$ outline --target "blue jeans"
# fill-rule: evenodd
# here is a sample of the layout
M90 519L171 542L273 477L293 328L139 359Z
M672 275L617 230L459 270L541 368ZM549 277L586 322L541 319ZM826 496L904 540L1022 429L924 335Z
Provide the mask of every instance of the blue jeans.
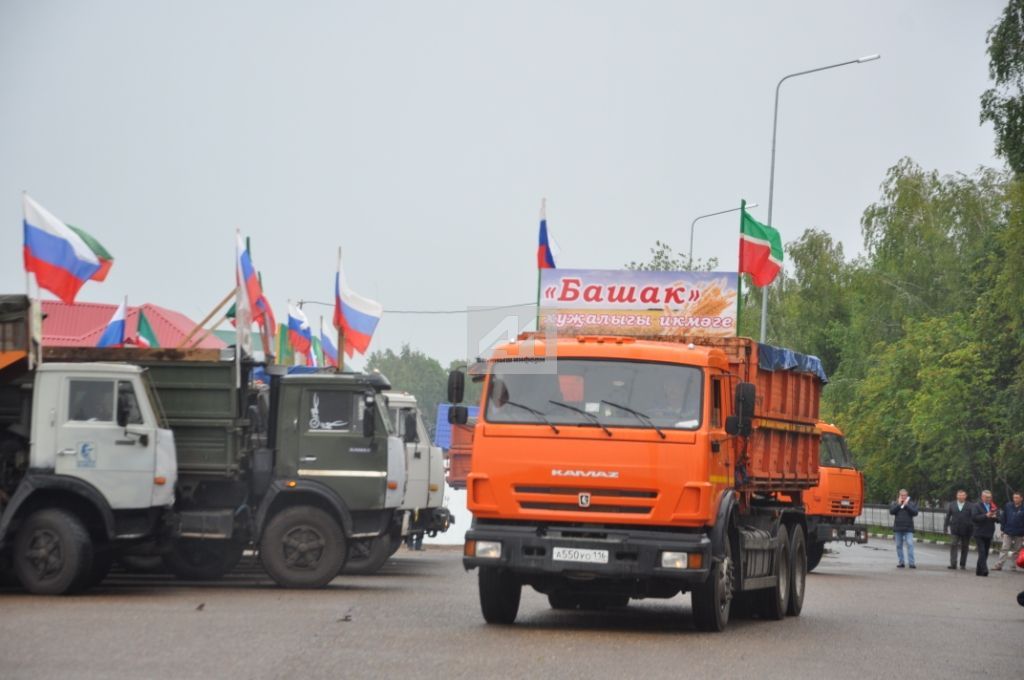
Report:
M900 564L904 564L904 542L906 545L910 565L915 565L914 546L914 532L898 531L894 532L898 559Z

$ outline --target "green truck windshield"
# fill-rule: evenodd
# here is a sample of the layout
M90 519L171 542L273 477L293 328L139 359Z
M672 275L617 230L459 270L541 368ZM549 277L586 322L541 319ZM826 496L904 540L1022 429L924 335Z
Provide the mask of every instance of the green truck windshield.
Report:
M493 366L484 415L489 423L529 423L636 428L696 429L701 425L702 373L698 368L673 364L586 359L558 359L556 374L531 373L531 368L515 362L496 362Z

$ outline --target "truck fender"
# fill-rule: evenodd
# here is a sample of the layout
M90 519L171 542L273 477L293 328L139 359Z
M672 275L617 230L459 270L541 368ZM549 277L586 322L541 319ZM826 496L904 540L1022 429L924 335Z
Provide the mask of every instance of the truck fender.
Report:
M30 472L22 480L0 519L0 547L4 544L6 536L15 516L26 503L42 492L55 491L74 496L96 509L101 519L106 540L112 540L115 534L113 512L103 494L91 484L78 478L50 473L34 474Z
M729 519L732 512L737 503L734 491L731 488L722 492L719 502L715 524L710 533L712 548L712 552L714 556L720 556L724 554L724 546L727 539L727 533L729 529Z
M281 494L290 495L305 494L314 496L322 502L328 505L341 520L344 533L347 538L352 535L352 521L350 512L342 498L330 488L316 481L299 479L286 481L276 480L271 483L258 508L255 519L254 540L259 541L270 510L273 506L275 501Z

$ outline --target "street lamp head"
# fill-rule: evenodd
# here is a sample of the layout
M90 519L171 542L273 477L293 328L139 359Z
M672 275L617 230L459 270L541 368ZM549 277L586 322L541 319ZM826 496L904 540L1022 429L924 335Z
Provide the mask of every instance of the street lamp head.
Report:
M874 54L870 55L864 56L857 59L857 63L863 63L871 61L880 59L880 54Z

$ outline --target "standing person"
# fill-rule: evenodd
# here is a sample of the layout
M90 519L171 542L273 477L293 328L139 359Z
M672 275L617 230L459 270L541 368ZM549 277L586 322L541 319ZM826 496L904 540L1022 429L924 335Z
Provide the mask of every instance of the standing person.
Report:
M998 560L993 567L994 570L1001 570L1003 564L1008 556L1010 560L1010 570L1016 570L1016 557L1024 543L1024 498L1019 490L1012 495L1012 500L1007 502L1000 515L999 523L1002 529L1002 550Z
M974 527L974 536L978 551L978 558L975 575L987 577L989 573L987 561L997 519L997 508L992 499L992 494L988 489L981 492L981 500L972 507L972 519Z
M916 569L914 550L914 518L918 513L918 506L909 498L909 492L905 489L900 489L897 501L892 502L889 513L894 516L893 528L895 537L898 560L897 568L904 568L905 564L904 557L904 545L906 545L910 569Z
M950 563L947 569L956 569L957 561L957 553L959 549L959 561L960 569L965 569L970 546L970 539L973 533L972 506L968 503L966 490L957 490L956 500L949 503L945 517L944 529L951 535L950 550Z

